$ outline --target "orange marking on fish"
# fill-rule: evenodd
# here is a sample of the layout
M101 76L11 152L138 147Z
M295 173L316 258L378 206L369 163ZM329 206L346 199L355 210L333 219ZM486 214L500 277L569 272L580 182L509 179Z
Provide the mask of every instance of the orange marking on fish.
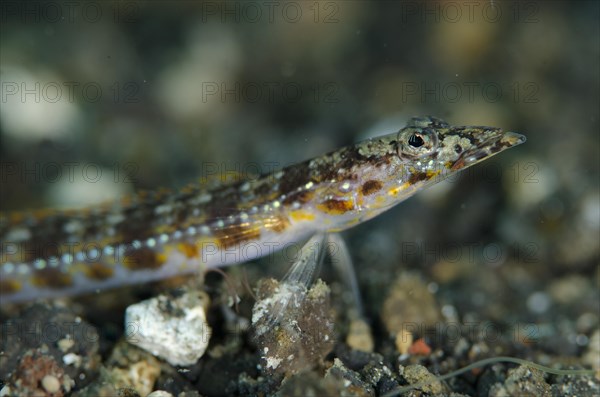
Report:
M177 248L188 258L193 258L198 257L199 253L199 249L197 245L196 244L184 243L179 243L178 245L177 243Z
M288 218L282 215L278 215L269 218L264 221L263 225L265 229L273 231L277 233L281 233L287 229L290 225Z
M295 210L290 212L290 217L295 221L312 221L315 219L315 215L312 213L305 210Z

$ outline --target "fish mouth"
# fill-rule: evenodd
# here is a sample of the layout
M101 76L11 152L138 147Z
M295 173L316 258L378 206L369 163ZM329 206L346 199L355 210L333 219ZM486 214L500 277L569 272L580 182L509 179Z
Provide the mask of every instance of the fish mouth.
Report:
M491 130L487 130L485 139L478 142L475 149L465 151L452 166L452 170L458 170L478 163L485 159L497 154L505 150L521 144L525 142L526 138L524 135L510 131L504 131L500 129L495 129Z

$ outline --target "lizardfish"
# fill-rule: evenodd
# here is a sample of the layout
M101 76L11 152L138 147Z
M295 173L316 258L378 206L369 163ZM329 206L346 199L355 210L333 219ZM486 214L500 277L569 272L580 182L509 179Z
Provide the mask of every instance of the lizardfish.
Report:
M523 135L493 127L475 126L452 126L436 117L412 118L399 132L366 140L256 178L207 189L201 185L191 185L174 194L164 191L139 194L116 202L82 210L52 211L0 214L0 297L2 302L15 302L39 298L48 298L93 291L135 283L140 283L247 261L269 254L288 245L305 241L317 234L341 231L371 219L422 190L453 174L525 141Z

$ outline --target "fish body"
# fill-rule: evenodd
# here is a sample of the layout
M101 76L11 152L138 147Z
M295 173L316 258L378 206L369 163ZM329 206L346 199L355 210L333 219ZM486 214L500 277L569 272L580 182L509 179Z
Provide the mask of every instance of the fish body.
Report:
M317 233L342 231L374 217L415 194L455 173L525 141L525 136L493 127L473 126L452 126L442 120L430 117L413 118L401 131L364 141L259 177L209 189L192 184L177 192L160 191L140 194L119 201L82 210L52 211L0 214L0 297L3 303L61 296L144 282L252 260L306 240Z

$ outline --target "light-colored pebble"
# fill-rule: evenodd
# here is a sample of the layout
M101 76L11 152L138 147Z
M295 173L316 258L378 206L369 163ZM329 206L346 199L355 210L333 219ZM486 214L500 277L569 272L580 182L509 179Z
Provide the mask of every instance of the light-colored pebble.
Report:
M129 306L126 311L125 318L127 341L167 361L172 365L186 366L193 365L205 353L212 332L206 320L205 309L208 298L205 294L194 291L189 291L176 298L163 295Z
M81 364L83 360L82 356L78 355L74 353L68 353L63 356L63 363L67 365L73 365L78 368Z
M58 348L64 353L65 353L75 345L75 343L74 339L70 338L66 338L59 340L57 343Z
M587 349L583 356L583 362L588 365L592 366L592 368L596 370L599 375L600 373L600 330L596 330L591 336L589 340Z
M153 360L143 360L124 368L112 368L111 373L113 380L113 384L117 387L130 387L136 390L136 392L143 396L147 396L152 390L157 378L160 376L160 368L156 359L149 357Z
M174 396L170 393L165 391L159 390L155 391L154 391L146 396L149 397L172 397Z
M396 347L398 352L403 355L408 354L409 349L413 342L413 336L411 332L405 329L401 329L396 335L395 342Z
M55 376L51 375L47 375L42 378L41 384L45 391L51 394L56 393L60 390L60 383L59 379Z
M352 348L356 350L367 352L373 352L374 346L374 342L372 337L371 330L369 324L364 321L365 320L357 319L351 322L349 331L348 335L346 339L346 343Z

